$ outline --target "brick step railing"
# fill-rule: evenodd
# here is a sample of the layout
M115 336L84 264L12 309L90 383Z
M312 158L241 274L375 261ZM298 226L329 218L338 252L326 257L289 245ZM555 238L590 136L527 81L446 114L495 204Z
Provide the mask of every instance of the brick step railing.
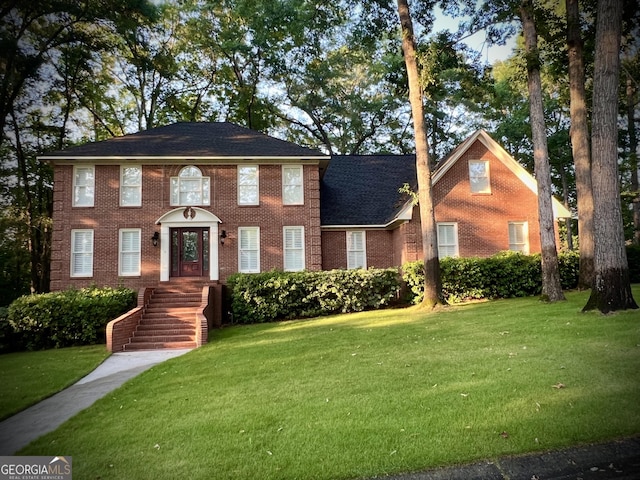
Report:
M196 314L201 305L202 297L201 286L186 283L181 285L161 286L155 289L129 342L123 346L124 351L175 348L196 348Z

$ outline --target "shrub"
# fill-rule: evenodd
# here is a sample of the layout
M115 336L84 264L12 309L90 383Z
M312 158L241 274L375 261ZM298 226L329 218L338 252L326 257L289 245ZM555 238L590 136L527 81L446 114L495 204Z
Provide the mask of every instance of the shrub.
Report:
M491 257L485 258L457 258L447 257L440 261L442 287L443 295L449 303L457 303L475 299L520 297L541 294L541 259L539 254L527 255L515 252L501 252ZM424 270L422 261L407 262L402 268L403 278L413 294L413 304L422 302L424 284ZM562 287L566 289L576 288L578 276L578 254L573 252L559 254L559 263Z
M629 268L630 280L633 283L640 283L640 245L627 245L626 249Z
M106 341L105 336L106 324L131 308L136 304L137 291L124 288L106 288L89 287L78 290L71 289L66 291L24 296L15 300L9 307L8 319L11 326L27 349L33 350L102 343Z
M284 319L303 318L324 315L359 311L387 306L396 298L399 288L398 272L394 269L370 269L368 270L340 270L309 272L281 272L275 271L256 274L233 274L227 281L234 323L258 323Z

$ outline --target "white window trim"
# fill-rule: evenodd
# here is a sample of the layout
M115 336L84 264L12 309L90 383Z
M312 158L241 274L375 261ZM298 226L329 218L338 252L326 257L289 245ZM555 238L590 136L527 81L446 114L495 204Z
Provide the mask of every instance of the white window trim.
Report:
M71 229L71 241L70 264L70 277L77 278L88 278L93 277L94 253L94 229ZM90 240L91 250L86 252L76 251L76 233L90 233ZM90 255L90 266L89 271L79 273L75 273L76 256L81 254L86 254Z
M125 207L138 207L142 205L142 165L120 165L120 206ZM136 168L140 170L140 184L134 185L124 185L124 171L128 168ZM136 188L138 189L138 193L139 203L125 203L123 193L126 187L130 189Z
M178 176L170 177L170 206L210 206L211 186L210 177L202 175L202 170L198 167L194 165L188 165L180 169ZM182 203L180 198L181 188L181 179L190 180L199 179L200 185L201 203ZM200 173L200 177L181 177L180 173L187 168L196 168ZM177 182L178 193L177 194L177 198L174 197L173 187L175 182ZM204 193L204 186L205 180L207 181L209 187L206 197Z
M438 234L438 255L439 259L450 257L459 257L459 248L458 225L456 222L437 222ZM453 226L453 231L455 242L453 245L445 245L441 243L441 237L439 234L439 226ZM441 247L449 247L454 246L454 251L453 255L447 255L446 257L441 254Z
M492 194L491 186L490 163L488 160L481 160L469 160L468 165L469 178L470 188L472 194ZM472 179L471 164L477 164L481 163L485 165L486 176L487 180L487 188L479 191L474 191Z
M529 255L530 249L528 223L527 221L508 221L508 232L509 250L524 253L522 254ZM523 250L516 250L512 248L512 245L518 245L511 236L511 225L522 225L523 231L524 243L522 243L523 247Z
M304 205L304 171L302 165L282 165L282 197L284 205ZM287 186L293 186L300 187L301 192L300 199L295 201L288 201L285 194ZM285 181L286 177L285 172L287 170L295 170L299 171L299 176L300 182L293 184L286 184Z
M260 243L260 227L238 227L238 272L243 273L260 273L260 250L261 252ZM242 252L243 252L241 239L244 231L257 231L257 252L256 250L257 258L257 267L255 270L251 269L242 269Z
M119 272L119 276L141 276L141 228L127 228L119 230L119 242L118 257L119 265L118 270ZM123 263L122 258L125 253L137 253L137 267L136 271L132 272L123 272ZM138 249L134 250L125 252L123 248L123 240L125 233L130 233L135 231L138 235L138 241L136 247Z
M301 271L305 269L306 265L305 237L304 226L284 226L283 229L283 267L285 271ZM301 232L301 248L299 249L295 248L287 249L286 239L287 235L287 231L297 231ZM292 268L287 265L287 252L288 250L296 251L300 251L301 258L301 262L302 266L299 268Z
M91 165L74 165L73 170L73 178L72 182L73 186L72 191L72 206L74 207L83 208L94 207L95 201L95 166ZM93 174L93 183L90 185L83 185L82 187L90 187L92 189L93 193L90 204L82 204L77 202L78 197L76 194L77 189L82 186L79 186L76 184L77 172L80 169L90 169Z
M238 205L245 206L254 206L259 205L260 201L260 170L258 165L238 165L237 170L237 201ZM255 183L256 191L256 196L255 201L249 202L242 202L240 179L240 173L242 168L255 168L256 172L256 185Z
M366 236L366 231L362 230L357 230L353 231L346 231L346 243L347 265L347 269L356 269L360 268L367 269L367 252L366 243L367 245ZM363 256L363 265L353 265L350 261L350 252L360 252L360 250L351 250L350 245L349 236L355 233L362 234L362 243L363 247L361 252Z

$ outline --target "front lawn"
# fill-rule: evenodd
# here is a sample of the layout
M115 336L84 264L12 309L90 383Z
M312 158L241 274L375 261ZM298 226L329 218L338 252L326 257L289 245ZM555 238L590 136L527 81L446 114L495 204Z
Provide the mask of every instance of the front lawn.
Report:
M107 358L109 354L104 345L73 347L41 351L9 353L0 355L0 414L0 420L18 412L41 400L50 396L74 383L89 373Z
M210 344L146 371L49 434L22 450L19 455L71 455L77 478L128 479L188 478L193 479L337 479L362 478L597 441L640 433L640 311L629 311L608 316L580 313L589 293L568 293L568 302L546 305L533 298L505 300L457 306L427 315L414 309L378 311L308 320L228 328L211 333ZM640 299L640 287L634 286L635 299Z

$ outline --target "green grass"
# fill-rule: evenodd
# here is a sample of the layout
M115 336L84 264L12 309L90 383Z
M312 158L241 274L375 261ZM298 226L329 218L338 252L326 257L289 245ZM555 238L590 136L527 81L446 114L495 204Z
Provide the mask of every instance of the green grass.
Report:
M41 351L12 353L0 355L0 420L18 412L46 398L71 385L97 367L109 354L104 345L75 347Z
M580 312L588 293L569 293L567 302L549 305L532 298L469 304L426 314L414 309L379 311L309 320L227 328L213 332L208 345L146 371L49 434L22 450L21 455L73 455L77 478L128 479L188 478L193 479L345 479L419 470L444 465L622 437L640 433L640 311L629 311L608 316ZM640 288L634 286L634 295L640 299Z

